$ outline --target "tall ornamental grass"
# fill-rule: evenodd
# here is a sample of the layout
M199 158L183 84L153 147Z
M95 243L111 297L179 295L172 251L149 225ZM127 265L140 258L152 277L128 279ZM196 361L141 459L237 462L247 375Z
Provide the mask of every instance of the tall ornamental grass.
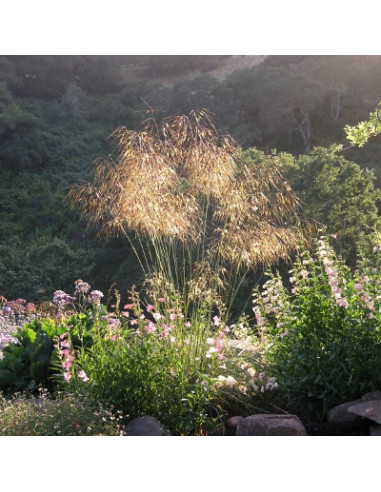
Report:
M97 225L101 234L117 233L127 237L143 270L146 287L155 297L180 296L184 301L185 312L193 311L194 315L207 308L210 315L217 299L221 299L228 315L242 279L249 269L284 259L303 242L308 231L302 228L298 218L298 200L283 177L277 158L271 158L260 164L247 165L241 149L230 136L219 136L205 110L192 111L189 116L177 116L164 119L160 125L153 119L146 120L137 131L121 127L115 130L111 136L115 146L116 158L96 160L93 182L71 188L68 198L87 220L89 225Z

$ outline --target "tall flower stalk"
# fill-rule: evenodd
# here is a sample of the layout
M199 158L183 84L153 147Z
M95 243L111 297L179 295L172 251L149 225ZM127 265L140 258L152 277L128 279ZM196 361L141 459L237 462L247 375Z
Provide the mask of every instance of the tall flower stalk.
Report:
M111 135L116 147L117 159L97 160L93 182L71 188L68 199L79 209L90 225L97 225L101 234L119 233L128 237L144 273L148 287L156 297L178 293L185 303L185 309L213 311L220 300L229 310L242 278L251 268L265 265L288 257L291 251L296 249L304 238L298 219L298 201L285 180L275 159L253 166L246 165L241 148L228 136L219 136L205 110L192 111L189 116L178 116L165 119L159 126L153 118L145 121L139 130L130 130L124 127L116 129Z

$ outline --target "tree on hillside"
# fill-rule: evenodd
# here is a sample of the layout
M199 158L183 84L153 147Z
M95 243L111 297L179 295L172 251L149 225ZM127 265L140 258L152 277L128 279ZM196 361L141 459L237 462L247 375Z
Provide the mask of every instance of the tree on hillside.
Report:
M229 85L235 88L241 103L257 122L258 126L262 128L264 137L270 144L273 137L279 134L287 135L289 141L297 134L302 141L304 153L311 150L313 130L313 111L323 102L324 89L321 85L310 78L302 72L293 72L281 67L260 65L250 70L240 71L229 78Z
M356 163L346 160L340 153L340 146L328 148L314 148L312 152L307 155L300 155L293 163L290 155L287 159L289 169L287 175L295 192L301 200L303 217L317 221L326 227L326 232L335 236L334 244L338 252L347 260L354 263L357 249L361 244L372 241L372 235L381 229L381 220L378 213L378 208L381 202L381 190L374 188L375 175L372 170L362 169Z

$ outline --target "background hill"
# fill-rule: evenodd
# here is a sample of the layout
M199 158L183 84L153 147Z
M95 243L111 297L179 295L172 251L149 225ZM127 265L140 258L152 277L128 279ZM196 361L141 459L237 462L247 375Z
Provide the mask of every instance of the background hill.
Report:
M312 155L314 149L342 143L347 147L343 126L365 119L381 99L381 56L236 56L205 55L183 56L26 56L0 56L0 294L8 298L22 297L35 301L49 299L55 289L74 290L74 280L81 278L106 291L114 282L123 291L139 278L139 272L129 247L123 237L99 241L94 231L88 231L64 200L70 185L91 179L93 161L115 152L108 137L117 126L135 127L155 110L156 119L175 114L183 114L202 107L209 111L218 130L232 135L244 149L254 148L266 154L285 153L293 158ZM376 173L376 186L381 184L380 139L375 137L364 149L346 149L342 157ZM367 235L371 229L367 226L364 231Z

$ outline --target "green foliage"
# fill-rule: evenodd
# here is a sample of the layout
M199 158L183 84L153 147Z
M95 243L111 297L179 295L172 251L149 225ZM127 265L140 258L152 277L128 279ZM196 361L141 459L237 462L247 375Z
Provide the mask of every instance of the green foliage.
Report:
M368 141L372 137L378 135L381 131L381 109L377 108L374 112L370 113L369 117L367 121L363 121L354 126L346 125L345 130L347 138L351 143L360 147L364 146ZM379 102L379 107L381 104Z
M264 338L266 358L279 384L279 396L283 408L290 412L298 414L305 423L315 422L326 418L328 410L337 404L358 398L367 392L379 388L381 381L379 366L381 352L379 268L380 264L379 247L375 246L373 256L360 262L354 273L337 258L324 240L320 240L315 254L311 256L305 253L295 261L289 280L291 291L278 275L271 275L261 292L255 291L254 304L257 321Z
M54 373L51 366L55 359L54 352L54 344L53 339L62 331L55 325L54 321L37 319L21 327L18 332L14 334L15 342L7 345L3 350L3 357L0 361L0 386L1 390L8 393L19 391L35 391L40 384L52 389L52 385L51 378Z
M307 155L300 155L293 165L288 156L288 177L293 189L301 200L303 216L314 220L326 227L326 232L335 236L334 248L348 261L355 262L358 246L361 242L370 242L373 233L379 230L380 224L378 209L381 199L380 190L374 187L375 176L373 172L345 159L340 153L340 148L332 147L328 149L318 147Z
M37 398L29 398L22 394L15 394L8 398L0 395L0 436L85 436L102 435L107 436L120 435L120 429L119 420L109 411L104 409L100 406L93 408L84 400L76 399L69 395L58 395L53 399L49 398L49 394L41 390Z

